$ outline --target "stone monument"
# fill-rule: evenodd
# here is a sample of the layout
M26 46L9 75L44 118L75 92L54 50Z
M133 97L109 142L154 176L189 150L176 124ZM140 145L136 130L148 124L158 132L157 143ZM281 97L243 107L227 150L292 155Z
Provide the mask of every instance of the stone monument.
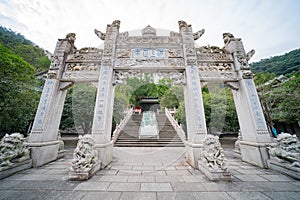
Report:
M202 153L201 160L198 161L199 170L205 174L210 180L215 181L223 180L226 181L230 181L231 179L231 175L228 171L225 165L225 161L226 161L225 157L223 153L223 150L220 144L218 136L208 135L207 136L203 142L203 148Z
M153 111L146 111L148 112L143 112L142 120L140 125L139 134L139 139L159 139L159 133L157 121L155 116L155 112Z
M0 144L0 179L4 178L13 174L19 171L33 167L32 166L32 161L30 158L30 151L28 147L24 143L25 138L22 134L18 133L12 133L11 135L7 134L1 139Z
M95 147L95 142L91 134L87 134L83 136L79 136L79 138L77 146L73 154L73 158L70 169L69 176L69 180L86 180L88 179L95 173L100 169L100 162L98 159L98 153Z
M242 160L260 167L267 167L268 154L267 146L271 141L253 79L253 74L250 69L248 62L256 51L252 50L246 53L241 39L235 37L230 33L223 33L224 47L210 46L211 45L197 47L195 41L200 40L205 31L204 29L194 32L191 25L183 21L178 21L179 31L170 31L168 35L160 35L156 29L150 26L145 27L139 35L128 32L120 32L120 21L116 20L106 26L106 33L95 29L95 33L104 43L103 48L87 47L80 49L75 48L75 33L67 34L66 38L58 40L43 91L29 140L29 144L32 150L33 167L36 167L57 159L59 144L57 135L67 89L77 82L98 82L98 89L95 104L92 132L95 143L95 147L98 152L98 160L101 160L101 169L113 160L113 141L111 137L114 93L114 87L118 84L126 84L126 78L139 77L144 73L154 73L159 77L169 78L176 84L184 85L184 96L187 126L186 160L193 168L198 168L198 160L202 160L203 142L207 134L201 86L208 83L223 83L231 88L233 95L242 135L240 146Z
M276 144L273 144L268 147L268 151L270 156L270 160L268 160L268 164L269 168L273 169L287 175L300 180L300 144L298 139L296 135L292 135L288 133L280 133L276 139Z

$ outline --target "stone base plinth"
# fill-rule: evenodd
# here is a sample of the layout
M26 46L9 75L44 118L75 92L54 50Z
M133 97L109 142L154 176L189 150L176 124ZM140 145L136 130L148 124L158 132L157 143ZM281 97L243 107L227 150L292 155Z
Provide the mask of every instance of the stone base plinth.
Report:
M277 161L273 160L268 160L267 163L269 168L276 171L289 176L294 178L300 180L300 168L295 167L291 167L289 163L281 163Z
M110 142L103 144L97 144L95 145L96 149L98 152L98 159L101 160L101 169L105 168L106 166L112 162L113 158L113 140L110 141Z
M234 150L234 156L237 158L241 159L242 158L241 153L240 151L236 150Z
M199 160L198 163L199 169L209 180L214 181L231 181L231 174L225 169L213 169L207 166L205 162L204 164L203 161Z
M271 144L269 143L258 143L252 142L240 141L240 147L242 160L249 163L262 168L268 168L267 163L267 161L269 158L267 150L267 145Z
M31 148L31 157L33 162L32 163L33 167L38 167L55 160L58 158L59 142L60 141L53 141L49 142L34 143L30 143L26 144Z
M186 151L186 162L191 166L196 169L198 169L198 163L197 161L201 159L201 153L203 148L203 144L197 144L186 142L185 141Z
M101 161L98 161L97 163L92 166L94 167L89 170L75 170L71 168L69 172L69 180L80 181L87 180L91 177L100 169Z
M20 171L28 169L32 167L32 159L28 159L21 162L15 163L13 165L1 170L0 171L0 179L2 179L12 175Z
M65 154L66 150L59 150L58 153L57 159L59 159L65 157Z

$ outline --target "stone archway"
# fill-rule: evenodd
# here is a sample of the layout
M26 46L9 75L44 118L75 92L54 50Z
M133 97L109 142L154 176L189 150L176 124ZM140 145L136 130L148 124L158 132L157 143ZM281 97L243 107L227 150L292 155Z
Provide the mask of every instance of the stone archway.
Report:
M168 36L157 36L155 29L149 26L143 29L141 36L132 36L127 32L119 32L120 22L115 20L112 24L108 24L105 33L95 30L96 35L104 41L104 49L99 49L92 47L77 50L74 44L76 34L68 34L66 38L58 40L46 81L29 140L32 151L33 165L37 167L56 159L59 145L57 138L58 129L67 89L75 82L98 82L98 88L93 121L92 134L96 142L96 147L103 167L112 161L112 153L113 143L111 136L114 89L114 84L122 83L126 78L144 72L155 72L170 77L180 84L184 84L184 90L187 125L187 161L191 166L198 168L197 163L201 156L203 141L207 133L202 97L201 86L204 82L212 82L217 81L226 83L232 90L238 116L243 139L240 143L243 160L261 167L266 167L267 154L266 145L271 141L253 81L253 75L249 68L248 61L254 53L254 49L246 54L241 40L228 33L223 33L224 47L209 46L195 47L195 41L203 35L204 29L194 33L191 25L179 20L179 32L170 32Z

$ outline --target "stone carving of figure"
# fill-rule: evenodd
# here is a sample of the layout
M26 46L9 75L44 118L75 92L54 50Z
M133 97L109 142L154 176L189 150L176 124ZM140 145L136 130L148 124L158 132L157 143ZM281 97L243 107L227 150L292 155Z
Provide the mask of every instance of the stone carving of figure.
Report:
M255 53L255 50L253 49L247 53L246 55L246 59L248 62Z
M76 39L76 34L74 33L69 33L66 35L66 39L72 44L74 44L74 43Z
M96 29L94 29L95 34L102 40L105 40L106 34L101 32L102 31L100 31Z
M205 32L205 29L201 29L201 30L193 34L194 40L196 40L200 38Z
M87 134L83 136L79 136L79 138L76 149L74 150L72 163L71 164L71 170L88 170L92 169L93 165L98 161L98 153L96 149L95 148L95 142L92 136L93 135Z
M0 170L2 169L6 169L8 168L15 163L21 162L30 158L30 155L29 148L25 146L24 145L23 143L25 139L23 135L19 133L13 133L10 135L7 134L1 139L0 144Z
M191 25L188 25L185 21L181 20L179 22L178 20L179 29L183 28L184 27L191 27Z
M208 135L207 136L203 142L203 160L207 165L209 167L213 169L226 169L225 164L225 160L226 160L223 153L223 150L220 144L218 136Z
M296 135L292 135L288 133L280 133L276 139L277 143L268 147L268 151L270 156L270 159L273 159L281 163L288 163L291 167L295 167L300 168L300 144L298 139Z
M223 37L224 43L225 45L229 44L230 41L234 41L235 40L239 41L242 39L238 38L236 38L232 35L234 34L228 33L223 33Z
M120 21L118 20L114 20L112 24L109 24L106 26L111 27L115 27L120 28Z

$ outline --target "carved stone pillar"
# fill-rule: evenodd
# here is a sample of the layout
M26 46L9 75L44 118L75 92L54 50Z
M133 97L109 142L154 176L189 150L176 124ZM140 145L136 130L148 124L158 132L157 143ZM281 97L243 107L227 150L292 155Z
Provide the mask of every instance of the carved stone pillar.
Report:
M103 54L102 59L102 63L99 77L97 94L94 115L92 130L92 134L96 144L95 145L98 152L99 159L101 162L101 168L103 168L111 162L113 158L113 142L111 139L112 119L114 99L113 74L113 62L115 55L116 44L117 38L119 31L119 21L114 21L113 23L107 26L105 37Z
M197 56L196 55L196 51L194 45L194 38L191 26L186 24L183 24L179 22L180 32L182 36L184 56L185 60L186 70L186 84L184 90L185 105L187 126L187 141L186 145L188 149L187 150L186 159L189 164L195 168L198 168L198 161L201 157L202 142L207 133L204 110L202 96L201 86L198 69L196 65Z
M68 53L72 52L75 48L74 46L75 34L68 34L65 39L60 39L57 43L54 55L52 58L50 67L39 104L33 125L32 130L29 136L29 145L31 148L31 155L33 162L33 166L37 167L45 164L56 159L57 159L59 146L58 135L58 131L65 98L66 96L66 90L61 90L63 83L60 83L60 79L64 70L65 64L65 60Z
M240 147L242 159L243 160L252 164L265 168L267 167L267 162L268 156L266 146L271 140L267 127L264 116L257 93L255 85L253 79L253 73L249 69L248 60L250 59L245 52L241 39L234 38L231 34L232 38L226 40L225 48L233 55L235 68L238 74L239 84L239 90L232 90L237 112L241 132L243 140L240 143Z

